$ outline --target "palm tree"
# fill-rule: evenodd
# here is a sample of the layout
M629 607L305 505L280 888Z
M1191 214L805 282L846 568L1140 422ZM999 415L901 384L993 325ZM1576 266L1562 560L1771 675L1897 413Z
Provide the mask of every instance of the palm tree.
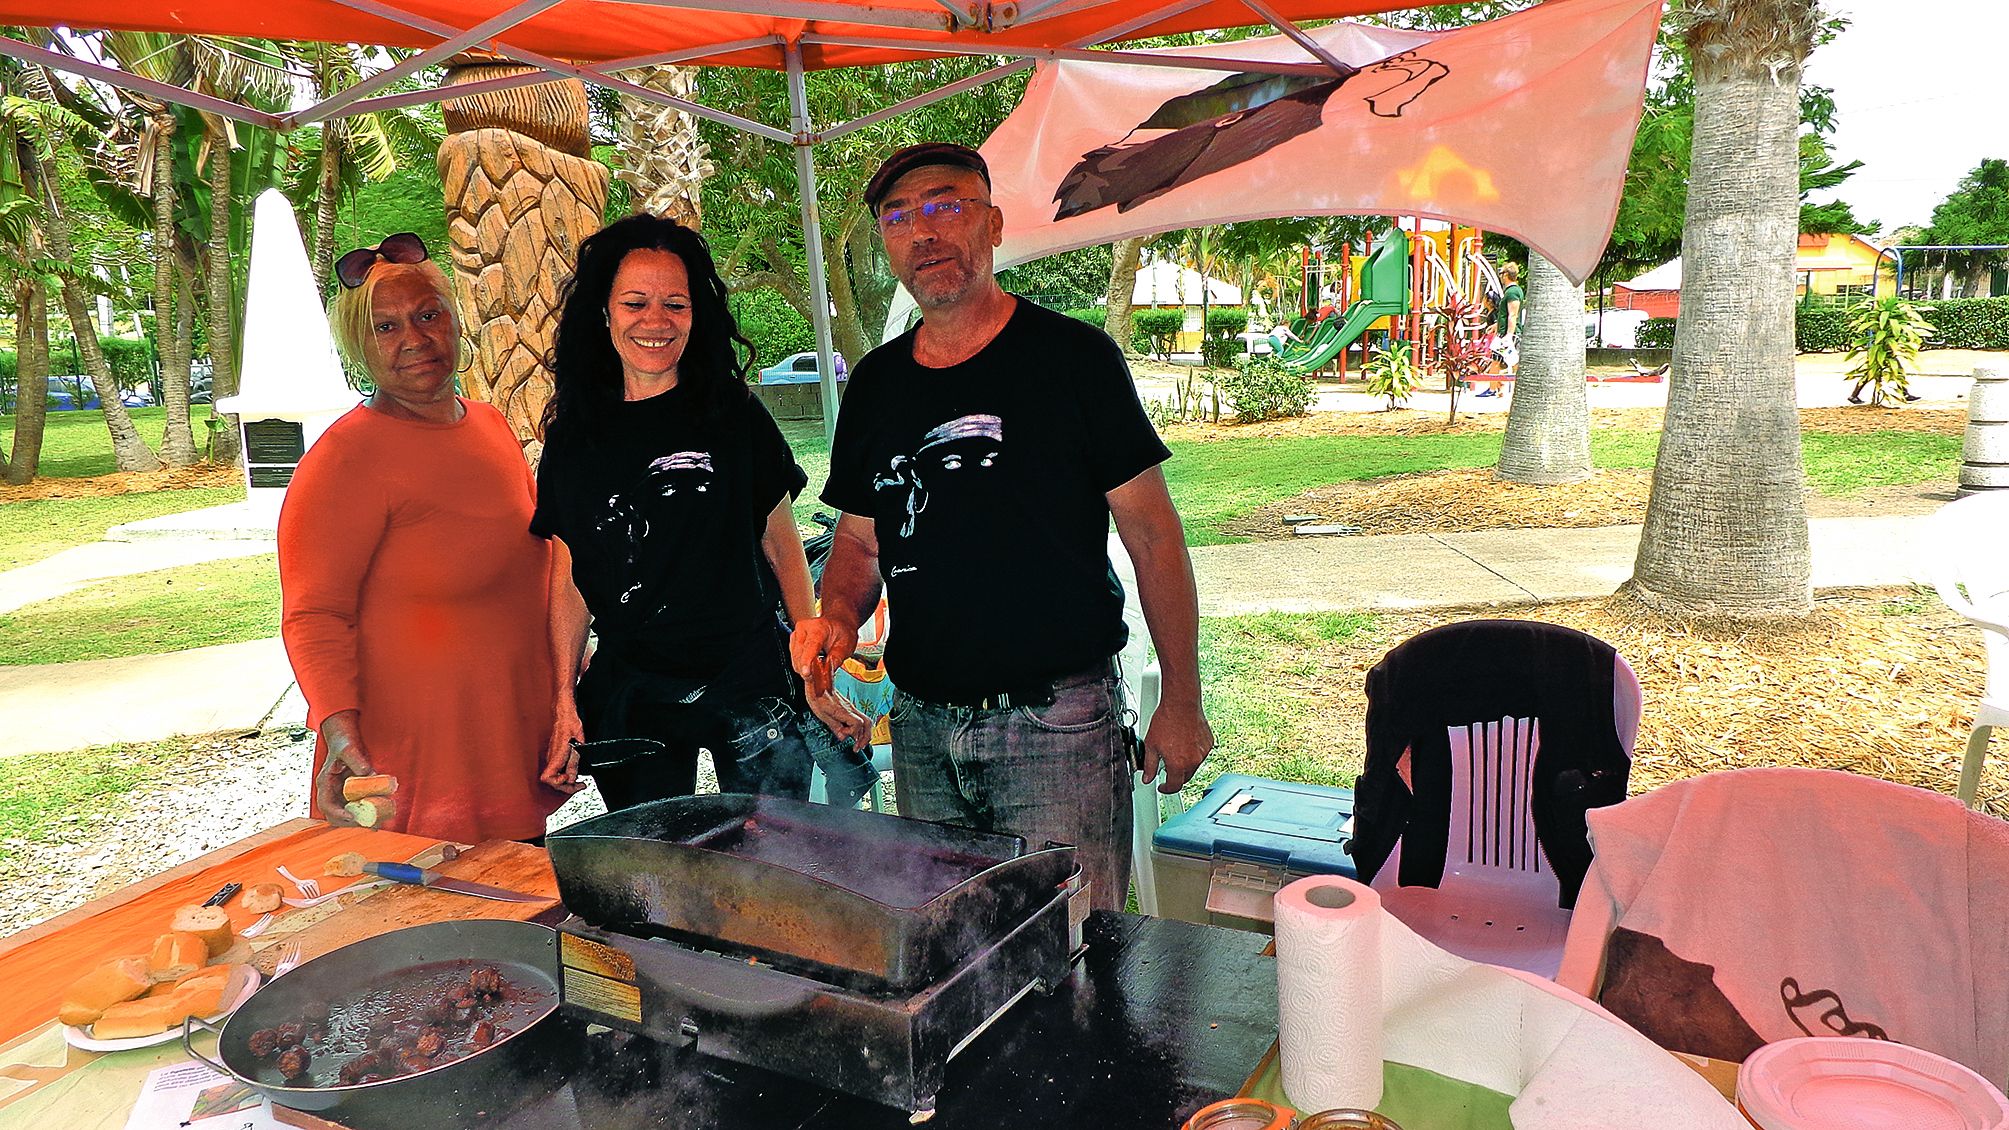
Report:
M1142 252L1149 237L1135 237L1117 241L1112 246L1112 265L1107 291L1104 329L1126 353L1131 349L1133 333L1131 316L1136 272L1140 268Z
M1811 608L1810 560L1794 371L1794 262L1799 220L1799 86L1821 20L1817 0L1688 0L1682 34L1695 71L1694 133L1683 237L1683 308L1676 332L1667 411L1631 591L1646 602L1680 612L1752 616L1803 614Z
M636 211L669 218L694 229L701 226L701 185L714 171L694 117L676 108L623 93L617 96L622 111L615 154L615 178L630 185ZM619 76L644 87L688 100L695 98L696 68L652 66L622 71Z
M443 135L437 125L418 112L388 109L324 121L318 130L318 150L313 143L304 146L316 168L311 255L316 280L329 280L335 255L335 232L341 192L354 189L360 181L378 182L389 178L399 167L401 154L436 154ZM351 44L294 42L281 45L289 58L305 69L319 101L361 81L364 75L355 47Z
M1550 261L1530 253L1523 331L1518 338L1520 357L1497 473L1499 478L1522 483L1549 484L1576 482L1590 477L1589 422L1585 369L1582 284L1573 284Z

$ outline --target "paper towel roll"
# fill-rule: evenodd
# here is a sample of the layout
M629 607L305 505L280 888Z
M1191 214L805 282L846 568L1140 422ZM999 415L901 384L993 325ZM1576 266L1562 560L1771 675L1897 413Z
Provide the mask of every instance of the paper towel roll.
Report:
M1378 895L1366 885L1336 876L1312 876L1291 883L1275 895L1275 928L1278 978L1280 1071L1285 1094L1298 1109L1312 1111L1346 1107L1372 1109L1382 1098L1383 1066L1380 930L1383 914Z

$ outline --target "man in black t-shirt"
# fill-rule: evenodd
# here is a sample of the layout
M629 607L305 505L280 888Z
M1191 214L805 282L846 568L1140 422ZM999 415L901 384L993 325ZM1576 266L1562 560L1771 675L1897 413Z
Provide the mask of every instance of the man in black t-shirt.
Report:
M991 273L1003 223L981 155L961 146L928 143L889 156L865 189L895 273L919 303L925 321L858 362L839 421L824 500L842 512L822 584L822 616L799 622L791 645L797 670L817 689L855 648L857 627L877 604L883 578L892 623L884 661L899 691L890 715L897 791L903 815L1022 835L1035 849L1050 841L1075 844L1096 906L1123 907L1128 888L1132 743L1112 659L1126 641L1122 593L1105 548L1111 518L1136 566L1142 607L1163 674L1163 695L1136 767L1176 792L1211 751L1213 739L1200 705L1197 665L1197 598L1183 532L1158 465L1171 454L1150 427L1118 346L1097 329L1002 292Z

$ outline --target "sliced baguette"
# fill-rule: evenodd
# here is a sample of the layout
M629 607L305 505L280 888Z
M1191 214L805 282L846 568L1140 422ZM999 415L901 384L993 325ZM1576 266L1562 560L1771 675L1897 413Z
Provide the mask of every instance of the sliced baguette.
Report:
M230 965L192 975L163 993L113 1005L105 1010L90 1026L90 1034L97 1039L121 1039L156 1035L179 1026L190 1016L208 1018L220 1013L226 1004L240 996L253 974L246 965Z
M170 928L174 931L191 933L201 937L211 958L230 948L235 936L228 914L218 907L184 906L175 912Z
M356 852L347 852L330 859L324 866L323 875L339 877L356 877L363 873L363 865L368 861L366 856Z
M158 937L152 949L148 960L150 977L157 983L178 981L206 965L211 956L204 938L193 933L183 932L171 932Z
M276 911L282 905L284 891L277 883L262 883L254 885L245 891L240 901L241 905L247 912L261 914Z
M343 798L345 802L352 802L371 797L390 796L398 790L398 781L396 777L387 774L368 776L353 776L345 778L343 784Z
M345 808L362 828L377 828L383 826L395 816L396 810L395 800L387 796L370 796L346 804Z
M66 1025L84 1025L93 1023L110 1007L143 996L152 985L147 959L142 957L127 957L113 960L97 967L75 982L67 990L57 1018Z

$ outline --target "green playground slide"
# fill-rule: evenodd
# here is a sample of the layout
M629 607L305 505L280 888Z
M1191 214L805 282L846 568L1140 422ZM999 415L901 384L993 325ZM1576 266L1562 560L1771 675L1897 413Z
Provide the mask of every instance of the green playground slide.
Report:
M1370 325L1384 317L1400 317L1409 313L1409 239L1399 228L1385 234L1362 271L1364 294L1339 317L1329 317L1319 323L1309 338L1293 349L1279 351L1277 356L1286 366L1303 371L1313 371L1326 365L1343 350L1352 345Z

